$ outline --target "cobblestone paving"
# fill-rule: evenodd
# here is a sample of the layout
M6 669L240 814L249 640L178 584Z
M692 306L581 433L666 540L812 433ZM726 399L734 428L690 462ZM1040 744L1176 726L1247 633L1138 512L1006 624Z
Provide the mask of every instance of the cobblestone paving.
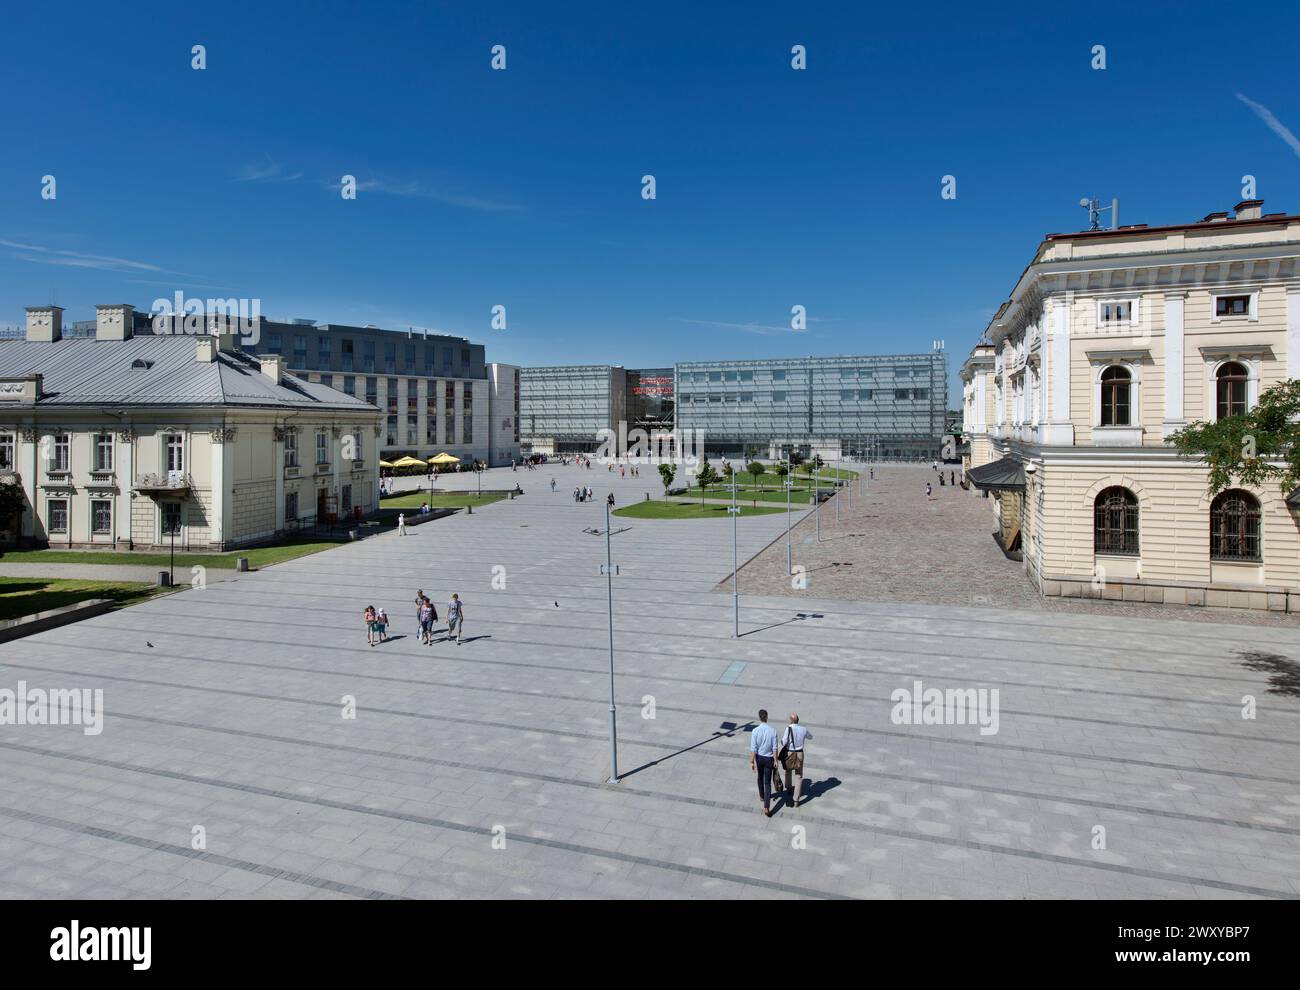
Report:
M9 898L750 897L1213 898L1300 896L1300 698L1294 685L1300 630L1258 627L1245 643L1236 627L1111 617L1099 637L1096 617L1017 609L744 595L734 640L730 598L713 591L731 555L728 520L616 520L614 542L620 784L609 786L607 617L602 504L575 505L569 494L580 476L626 505L649 485L557 468L557 494L548 491L549 470L516 474L526 496L335 549L0 646L0 688L103 688L106 717L100 736L70 726L0 724L0 896ZM806 804L796 810L779 800L772 820L759 815L744 726L765 706L780 727L793 708L811 731ZM998 732L967 724L906 725L891 717L893 692L919 681L930 687L998 689ZM418 586L445 602L453 590L466 598L466 641L418 645L407 605ZM740 521L741 555L750 556L785 532L779 514ZM391 609L394 640L367 648L359 612L370 601ZM1242 696L1257 698L1256 719L1242 718Z
M870 601L965 605L1070 613L1300 628L1300 617L1248 610L1083 601L1039 596L1028 580L1021 563L1004 557L991 535L995 528L992 500L951 485L939 486L937 473L928 465L882 465L854 491L852 509L846 493L821 505L821 543L817 543L814 518L804 519L792 533L793 561L806 569L807 589L794 589L786 571L787 553L784 537L748 563L741 571L742 587L753 593ZM925 483L932 484L931 498L926 498ZM942 472L948 481L953 467ZM729 591L729 580L718 587Z

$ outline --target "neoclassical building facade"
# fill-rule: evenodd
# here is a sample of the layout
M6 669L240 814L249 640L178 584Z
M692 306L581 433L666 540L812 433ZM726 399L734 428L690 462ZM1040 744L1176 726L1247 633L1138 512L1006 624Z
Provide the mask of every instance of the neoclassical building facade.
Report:
M20 486L24 508L0 536L7 543L95 549L134 549L175 546L186 550L223 550L277 539L313 524L368 513L377 507L378 459L383 423L380 409L325 386L286 375L280 356L256 358L236 350L229 335L134 336L130 306L99 306L94 337L64 338L59 307L29 308L26 339L0 341L0 483Z
M961 369L970 450L965 475L991 498L1003 550L1021 558L1030 579L1043 594L1300 612L1300 493L1238 487L1210 496L1205 465L1178 455L1168 438L1193 421L1210 421L1251 409L1264 389L1300 373L1300 215L1263 214L1261 201L1251 200L1193 223L1047 235Z

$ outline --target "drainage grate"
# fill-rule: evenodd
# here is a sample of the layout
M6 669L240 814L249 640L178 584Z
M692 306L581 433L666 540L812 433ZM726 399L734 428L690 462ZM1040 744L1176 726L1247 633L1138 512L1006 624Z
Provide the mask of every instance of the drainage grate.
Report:
M730 664L719 679L717 683L722 684L734 684L743 670L745 669L746 663L739 661L735 661Z

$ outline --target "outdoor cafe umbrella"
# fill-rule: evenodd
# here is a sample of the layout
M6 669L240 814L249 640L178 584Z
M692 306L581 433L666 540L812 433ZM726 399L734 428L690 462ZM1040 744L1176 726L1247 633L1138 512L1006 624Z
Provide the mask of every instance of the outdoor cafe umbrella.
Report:
M409 467L424 467L426 462L408 455L394 461L392 466L400 468Z
M428 463L438 465L442 465L459 463L460 459L443 451L442 453L429 458Z
M391 468L395 467L395 464L381 459L379 462L379 466L382 468Z

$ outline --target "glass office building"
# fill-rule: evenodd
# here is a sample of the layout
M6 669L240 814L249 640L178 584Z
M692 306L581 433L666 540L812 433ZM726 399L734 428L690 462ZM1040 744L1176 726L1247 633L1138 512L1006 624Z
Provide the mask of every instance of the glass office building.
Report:
M706 453L732 457L755 456L778 458L790 451L832 459L842 456L872 456L885 459L926 460L939 457L947 403L947 375L945 354L940 350L925 354L692 362L676 364L676 428L702 432Z
M626 385L627 374L622 367L603 365L570 366L521 368L519 373L521 441L522 452L552 454L596 451L600 444L602 430L618 431L620 422L627 420Z

